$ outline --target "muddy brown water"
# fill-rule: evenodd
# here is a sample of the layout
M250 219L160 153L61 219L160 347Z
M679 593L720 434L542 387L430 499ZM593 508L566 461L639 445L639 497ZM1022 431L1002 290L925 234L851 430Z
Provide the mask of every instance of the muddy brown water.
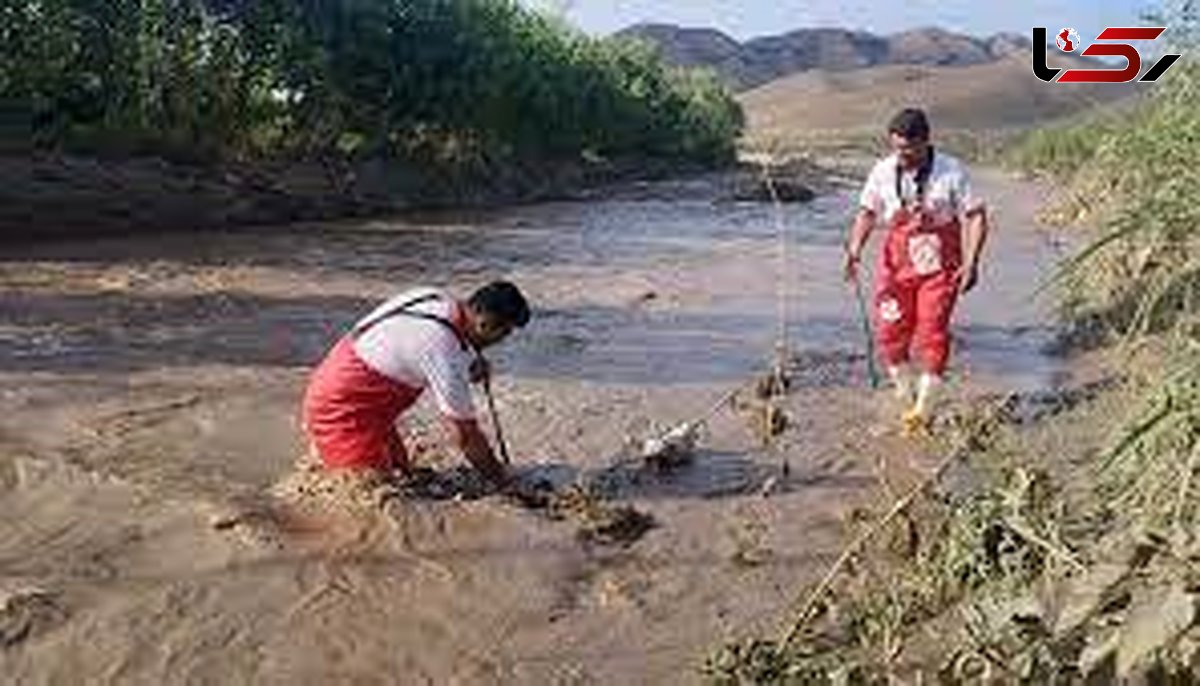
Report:
M0 250L0 636L0 672L17 683L691 683L705 654L724 640L778 627L798 593L838 552L846 508L878 497L876 463L883 454L917 469L936 457L932 445L907 443L896 437L885 393L867 391L862 334L851 292L838 281L839 248L852 196L844 191L784 210L788 268L782 276L774 207L715 201L714 179L633 186L593 200L377 221L51 243ZM581 545L570 526L494 498L403 502L378 515L300 514L264 525L212 525L259 502L304 450L294 419L306 372L345 326L379 299L411 284L435 284L462 293L492 277L516 280L535 303L535 321L494 354L499 405L521 472L563 486L598 474L621 475L615 498L652 515L657 525L629 547ZM1031 224L1040 193L992 172L978 180L996 210L997 228L981 287L963 304L956 329L955 396L1050 387L1065 380L1066 366L1045 351L1051 335L1045 308L1030 297L1059 253ZM721 411L710 424L694 463L671 474L653 474L620 464L628 443L700 413L725 391L764 370L778 334L781 283L785 284L788 341L801 366L787 408L793 425L775 445L763 448L741 415ZM425 407L407 422L424 446L438 446L442 430ZM421 459L447 470L455 461L433 447Z

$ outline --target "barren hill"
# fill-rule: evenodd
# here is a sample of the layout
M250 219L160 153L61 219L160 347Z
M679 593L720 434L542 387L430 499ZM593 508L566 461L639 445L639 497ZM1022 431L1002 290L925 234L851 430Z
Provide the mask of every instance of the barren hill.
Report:
M1091 106L1111 103L1138 91L1137 85L1047 84L1036 78L1024 53L985 63L966 66L888 65L849 71L814 70L779 79L739 96L748 117L748 131L753 138L790 137L809 137L831 131L879 131L893 112L909 104L926 108L937 128L955 130L1008 130L1024 128L1083 111Z

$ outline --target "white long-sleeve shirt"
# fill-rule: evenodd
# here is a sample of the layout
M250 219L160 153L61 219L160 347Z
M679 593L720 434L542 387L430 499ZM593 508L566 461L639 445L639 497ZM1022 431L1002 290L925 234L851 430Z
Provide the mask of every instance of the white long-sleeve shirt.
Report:
M452 419L463 421L474 419L476 414L469 378L469 371L474 355L451 330L439 322L398 314L378 322L359 335L354 342L354 351L368 367L393 380L413 388L429 390L440 413ZM461 306L455 299L437 289L423 288L401 293L383 303L360 321L360 325L401 304L431 295L439 296L406 309L440 317L448 321L455 321Z

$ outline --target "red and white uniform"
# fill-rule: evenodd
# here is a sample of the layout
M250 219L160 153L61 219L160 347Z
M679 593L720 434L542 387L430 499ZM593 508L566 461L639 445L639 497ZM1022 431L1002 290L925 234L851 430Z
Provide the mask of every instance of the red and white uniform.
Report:
M887 226L887 236L881 249L876 273L875 308L876 331L881 355L889 366L898 366L910 360L910 347L915 341L926 372L941 375L946 368L950 350L949 326L958 291L956 272L962 264L962 216L983 209L982 201L973 194L965 166L951 155L935 150L931 166L924 170L901 170L895 154L878 162L868 178L860 196L860 206L873 211L878 219Z
M327 468L407 468L407 453L394 425L397 420L428 388L441 414L456 421L472 421L476 417L469 379L469 368L476 354L466 340L463 304L434 289L421 289L403 293L384 303L357 324L351 333L340 340L313 373L303 403L303 425Z

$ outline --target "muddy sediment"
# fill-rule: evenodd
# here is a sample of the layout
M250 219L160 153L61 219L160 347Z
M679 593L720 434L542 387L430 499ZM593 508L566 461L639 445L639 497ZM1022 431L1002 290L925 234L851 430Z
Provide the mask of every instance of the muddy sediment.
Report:
M851 196L839 190L784 209L790 263L782 274L773 206L719 199L729 181L696 179L580 201L345 223L270 226L212 235L149 235L5 247L0 256L0 590L0 661L16 680L40 684L87 673L118 681L325 682L689 683L704 653L734 633L772 624L839 548L847 508L875 492L881 459L898 472L929 466L926 448L900 438L885 394L869 392L856 305L838 275L841 236ZM495 352L496 390L519 471L534 496L524 503L479 489L443 445L445 430L425 406L405 423L417 466L431 470L426 484L328 484L294 462L305 450L295 418L305 374L350 321L382 297L413 284L433 283L461 292L497 276L517 281L536 304L533 324ZM998 228L980 290L965 302L956 331L958 350L952 396L1057 386L1067 376L1064 362L1044 352L1052 333L1030 294L1056 254L1031 227L1036 192L994 175L983 175L982 191L997 202ZM694 419L729 391L770 370L782 297L793 358L787 387L765 394L789 420L763 440L745 414L728 407L712 416L687 459L650 469L638 456L646 441Z

